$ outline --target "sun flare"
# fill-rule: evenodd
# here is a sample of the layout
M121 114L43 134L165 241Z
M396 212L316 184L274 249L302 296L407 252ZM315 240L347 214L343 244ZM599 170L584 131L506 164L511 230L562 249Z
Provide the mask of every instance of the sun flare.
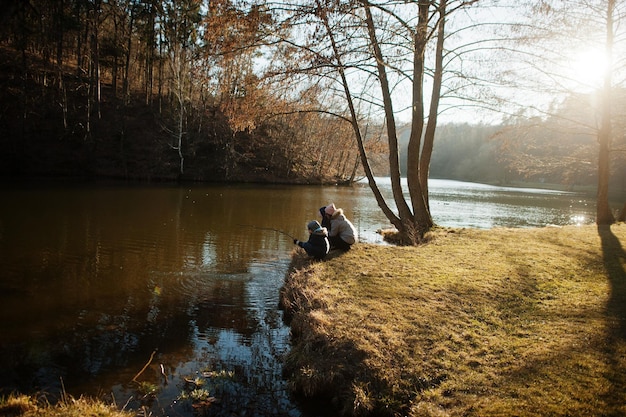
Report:
M567 69L569 73L569 77L581 88L588 89L597 89L601 87L603 82L605 71L607 67L607 59L603 50L599 49L590 49L581 51L574 55L570 61Z

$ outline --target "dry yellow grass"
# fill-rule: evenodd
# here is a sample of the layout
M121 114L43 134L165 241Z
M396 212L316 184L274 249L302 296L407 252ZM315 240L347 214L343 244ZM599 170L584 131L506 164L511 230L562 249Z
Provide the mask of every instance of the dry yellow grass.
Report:
M66 395L63 400L54 405L45 401L39 402L33 397L22 395L11 395L5 398L0 398L0 416L5 417L85 417L89 416L98 417L132 417L134 414L130 412L118 410L116 406L108 404L98 400L85 397L75 398Z
M308 265L300 255L295 256L295 271L287 278L281 300L291 318L294 346L286 362L286 371L295 392L334 408L337 415L468 416L626 416L626 224L600 230L594 226L534 229L439 230L428 244L418 247L357 245L347 253L335 254L328 261Z

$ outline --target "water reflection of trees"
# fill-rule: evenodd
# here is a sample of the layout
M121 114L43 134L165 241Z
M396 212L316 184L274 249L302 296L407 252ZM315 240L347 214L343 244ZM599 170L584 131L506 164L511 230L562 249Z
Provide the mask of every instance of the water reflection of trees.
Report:
M146 353L158 349L165 351L185 351L194 332L208 333L211 327L232 329L248 341L258 324L246 308L246 278L232 273L244 274L253 252L259 244L257 237L234 243L219 219L227 217L231 210L222 206L222 213L212 213L210 204L195 213L184 189L173 189L74 190L46 195L24 193L21 205L12 208L23 213L11 222L3 222L2 251L0 263L8 273L2 280L2 322L4 341L0 347L0 385L9 389L49 389L60 384L60 378L71 384L119 367L136 367L146 361ZM203 250L207 241L214 254L208 265ZM40 215L42 204L42 196L46 206L45 215Z
M163 398L175 398L181 388L176 382L203 369L235 371L235 384L222 387L222 409L247 402L283 410L290 405L275 407L278 402L287 402L278 359L288 347L288 332L277 309L279 286L293 246L291 239L267 229L278 229L303 238L307 221L318 217L317 208L331 201L343 202L328 195L351 195L351 188L226 186L170 187L105 187L91 186L46 187L6 191L6 204L0 206L0 322L0 395L15 389L24 392L40 390L57 395L63 386L71 394L115 392L117 402L136 395L137 384L131 381L155 351L154 360L139 379L161 384ZM172 381L165 385L159 367L161 363Z

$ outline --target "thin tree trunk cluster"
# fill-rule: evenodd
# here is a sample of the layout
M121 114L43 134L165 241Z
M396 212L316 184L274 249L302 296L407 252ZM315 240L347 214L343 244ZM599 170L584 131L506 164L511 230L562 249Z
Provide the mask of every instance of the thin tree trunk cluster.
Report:
M17 2L14 13L7 18L5 29L0 28L0 46L19 50L22 58L20 72L24 74L20 88L22 132L16 137L23 138L33 134L33 102L58 111L59 123L62 127L59 137L80 137L93 153L115 145L125 173L132 164L133 146L151 139L156 147L170 153L147 162L158 169L159 159L166 167L171 165L170 159L177 158L176 170L181 178L189 172L213 172L221 167L223 179L236 179L258 171L263 174L262 180L293 180L331 182L354 179L353 161L356 154L349 134L320 115L310 114L305 124L293 123L296 118L292 103L270 90L255 71L253 60L268 33L274 33L268 11L257 8L241 9L227 0L213 1L205 11L200 1L136 0L89 1L77 0L34 0L27 2ZM157 135L153 126L140 133L152 135L139 141L131 131L140 101L155 115ZM48 102L35 97L29 84L35 81L46 96L53 86L55 97ZM194 167L194 158L214 161L206 167ZM273 166L255 155L274 155ZM111 123L110 108L115 108L119 122ZM101 127L112 124L117 131L105 132ZM24 147L28 141L19 139L16 146ZM284 108L285 117L275 117ZM266 137L266 132L272 132L273 137Z

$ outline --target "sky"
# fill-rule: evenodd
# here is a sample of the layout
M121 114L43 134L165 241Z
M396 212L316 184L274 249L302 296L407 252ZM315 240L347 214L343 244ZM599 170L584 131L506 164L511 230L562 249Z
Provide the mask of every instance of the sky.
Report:
M573 93L592 93L602 86L607 62L604 45L606 36L605 13L607 0L558 0L540 2L544 4L549 3L560 9L547 13L536 12L530 8L537 0L482 0L467 8L448 15L446 31L447 73L443 85L444 97L440 104L439 123L459 122L466 123L499 123L514 114L529 117L546 115L544 111ZM411 121L412 88L410 80L392 80L395 117L400 124ZM366 91L366 98L360 102L359 109L364 113L373 111L372 101L380 101L380 88L376 85L365 85L363 79L372 79L371 72L351 70L349 74L353 93ZM614 61L617 65L626 63L626 37L621 41L622 21L615 25L619 41L614 50ZM395 5L409 26L415 25L415 10L410 2L399 2ZM385 51L390 55L407 52L400 45L389 42ZM342 94L342 88L335 83L334 89L328 89L324 101L331 102L333 93ZM614 86L624 86L623 77L620 71L615 71ZM426 77L425 89L426 109L432 85ZM405 75L411 73L411 55L404 60ZM380 0L382 7L392 8L395 4L389 0ZM453 7L460 0L449 0L449 7ZM296 41L305 41L301 31ZM383 114L379 109L375 116L381 119ZM523 35L528 39L523 42L517 40ZM321 45L320 54L328 54ZM433 64L430 54L428 65L432 68ZM389 76L393 73L392 66L388 66ZM600 7L593 11L592 4Z
M528 116L542 115L545 109L572 93L591 94L602 87L606 70L609 66L605 48L606 26L602 6L607 2L596 0L600 7L594 15L588 8L576 9L573 5L576 1L559 0L556 4L568 8L540 16L520 2L495 1L481 2L466 11L458 11L447 20L448 36L446 45L453 58L448 68L473 77L464 89L462 98L441 100L439 122L498 123L509 114L519 113ZM614 68L613 73L613 86L624 86L622 71L617 70L626 55L624 42L617 42L613 51ZM515 42L515 37L523 34L530 38L524 42ZM409 105L410 95L400 96L399 101ZM410 118L410 112L406 111L399 117L407 122ZM619 21L615 26L618 40L622 28ZM453 80L449 85L444 84L444 89L455 85ZM470 28L458 32L456 28ZM502 101L493 104L496 97Z

